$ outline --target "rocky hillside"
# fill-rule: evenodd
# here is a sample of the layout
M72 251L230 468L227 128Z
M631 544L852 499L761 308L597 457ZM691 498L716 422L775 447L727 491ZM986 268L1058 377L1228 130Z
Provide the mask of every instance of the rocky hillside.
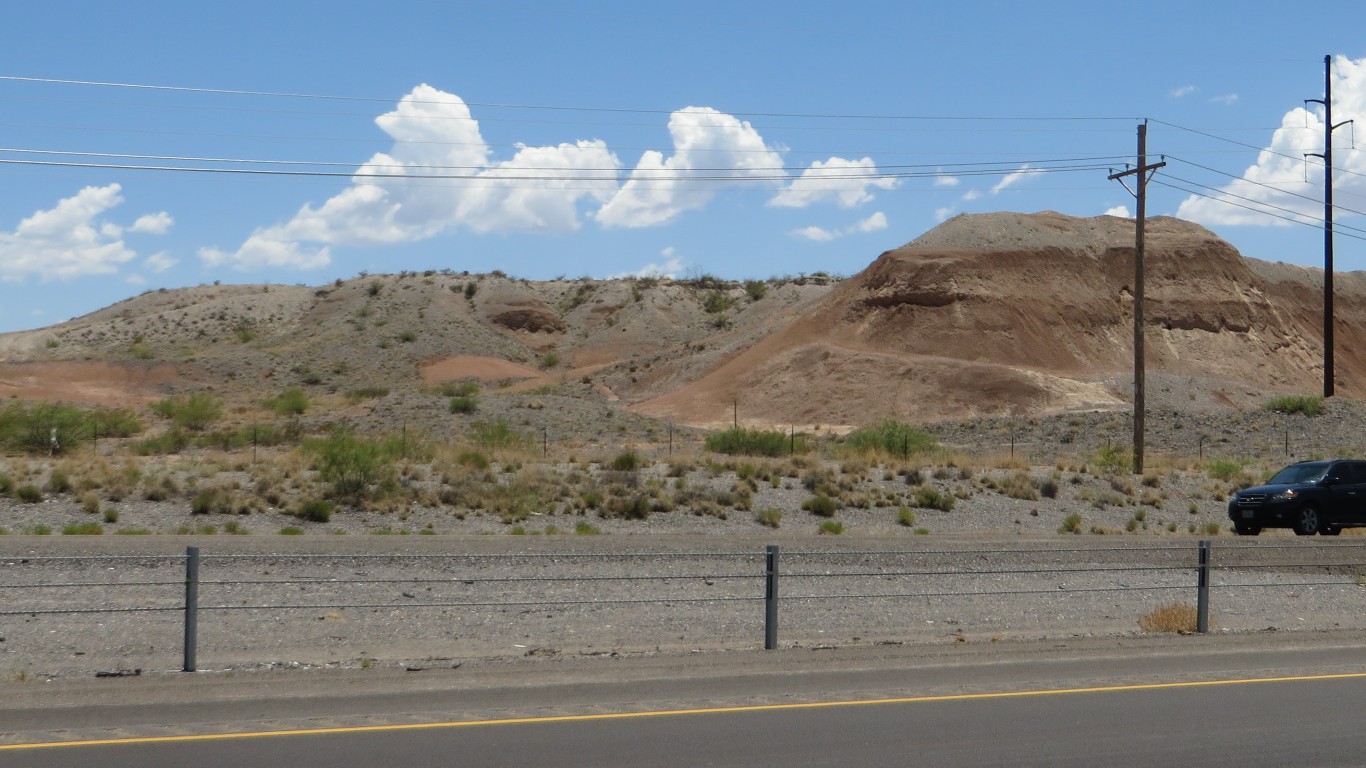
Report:
M999 213L958 216L900 248L883 253L865 271L844 281L818 276L741 284L707 277L686 281L648 279L531 281L444 271L360 277L323 286L219 285L150 292L57 326L0 336L0 394L137 405L176 391L210 388L226 396L257 397L297 386L320 395L374 386L415 393L444 380L477 378L511 391L550 385L568 399L702 427L730 424L850 426L889 417L925 422L994 415L1028 415L1125 408L1131 385L1133 282L1132 220ZM1150 406L1225 408L1260 403L1270 391L1314 392L1321 383L1321 272L1245 259L1211 232L1188 222L1159 217L1148 222L1147 322ZM1354 272L1338 278L1338 392L1361 397L1366 363L1356 352L1366 340L1366 278Z

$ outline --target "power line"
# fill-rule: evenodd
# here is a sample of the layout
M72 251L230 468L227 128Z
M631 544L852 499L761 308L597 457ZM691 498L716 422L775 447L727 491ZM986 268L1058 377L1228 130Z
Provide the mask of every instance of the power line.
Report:
M1192 195L1264 215L1291 223L1318 229L1323 223L1318 220L1306 221L1288 216L1283 216L1263 209L1245 205L1171 183L1165 179L1174 178L1169 176L1155 176L1151 183L1157 184ZM1359 236L1348 233L1340 233L1347 237L1359 240L1366 241L1366 236ZM1312 216L1290 212L1295 216L1312 219ZM1204 186L1196 183L1195 186Z
M1323 204L1322 198L1316 198L1282 189L1270 183L1255 181L1239 174L1234 174L1170 155L1165 155L1166 158L1207 171L1225 176L1251 185L1268 189L1279 194L1298 198L1318 204ZM1339 205L1334 203L1334 208L1341 211L1358 215L1366 216L1366 213ZM1293 182L1299 184L1306 182Z

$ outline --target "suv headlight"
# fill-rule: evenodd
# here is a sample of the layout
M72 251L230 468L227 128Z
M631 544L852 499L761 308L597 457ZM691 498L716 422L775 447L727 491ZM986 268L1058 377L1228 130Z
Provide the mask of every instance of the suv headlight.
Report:
M1272 495L1269 500L1276 502L1284 502L1291 501L1299 495L1299 491L1292 489L1288 489Z

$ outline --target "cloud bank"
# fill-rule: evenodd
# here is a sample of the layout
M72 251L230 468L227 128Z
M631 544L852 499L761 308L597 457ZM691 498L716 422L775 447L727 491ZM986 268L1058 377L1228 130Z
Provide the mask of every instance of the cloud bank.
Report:
M1285 113L1268 146L1259 153L1256 163L1245 170L1240 177L1220 188L1230 202L1192 195L1179 204L1176 216L1207 225L1288 226L1287 220L1248 209L1271 205L1283 210L1271 210L1276 216L1297 215L1308 221L1321 220L1324 171L1322 160L1304 155L1323 152L1324 123L1321 109L1310 110L1297 107ZM1366 115L1366 58L1354 60L1339 57L1334 60L1333 85L1335 120ZM1366 152L1348 151L1348 129L1342 128L1334 133L1335 192L1343 196L1366 195Z
M801 208L827 201L848 209L872 201L874 191L894 188L895 180L879 177L872 159L817 161L794 179L784 170L781 152L768 144L751 124L708 107L688 107L671 113L668 127L672 150L646 150L629 172L602 140L579 140L551 146L520 146L511 158L499 161L481 133L479 124L461 97L422 84L402 98L395 109L375 119L378 127L394 141L390 151L375 154L353 174L350 186L320 204L306 203L287 221L255 230L235 251L206 246L198 254L207 265L254 269L273 267L312 269L330 264L332 247L396 244L430 238L460 228L479 233L504 232L560 233L576 230L589 220L606 229L664 226L712 202L719 184L739 180L767 186L776 191L769 205Z
M124 202L119 183L100 187L85 187L73 196L61 200L51 209L38 211L21 221L14 232L0 232L0 279L14 281L35 277L44 280L58 279L65 280L84 276L114 273L120 266L136 259L138 255L123 242L124 227L106 218L106 214ZM172 218L162 212L139 217L127 231L161 235L170 229Z

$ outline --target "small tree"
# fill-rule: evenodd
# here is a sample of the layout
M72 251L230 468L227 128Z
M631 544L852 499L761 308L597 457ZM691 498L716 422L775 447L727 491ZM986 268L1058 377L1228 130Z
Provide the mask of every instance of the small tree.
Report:
M337 429L327 438L312 444L317 456L315 467L322 479L331 484L334 496L357 498L362 497L369 486L381 480L388 465L382 446L356 436L353 432Z

